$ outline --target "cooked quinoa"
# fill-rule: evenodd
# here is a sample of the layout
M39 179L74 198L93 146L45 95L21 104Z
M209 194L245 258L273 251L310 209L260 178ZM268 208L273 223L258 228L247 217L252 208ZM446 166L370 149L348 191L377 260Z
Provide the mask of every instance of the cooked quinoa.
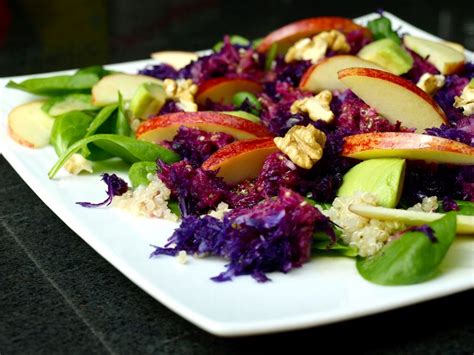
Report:
M364 257L373 255L381 249L391 235L406 227L402 223L391 221L384 221L363 217L353 213L349 209L350 204L359 204L359 203L376 206L377 197L372 194L357 192L354 196L348 197L339 197L335 199L330 209L324 213L335 223L342 228L342 238L345 243L351 246L358 248L358 252L360 256Z
M229 206L228 204L224 202L220 202L217 206L215 210L211 210L208 214L210 216L216 218L220 220L223 220L224 216L224 214L230 211Z
M146 177L151 181L148 186L141 185L134 189L128 191L124 194L120 196L116 196L113 200L112 205L119 208L126 210L133 214L148 217L156 217L166 219L172 221L178 221L178 217L168 208L168 202L171 192L161 180L154 174L150 174Z
M436 196L431 196L433 197L424 197L421 202L416 204L408 209L409 210L424 212L433 212L437 210L439 205L438 200Z

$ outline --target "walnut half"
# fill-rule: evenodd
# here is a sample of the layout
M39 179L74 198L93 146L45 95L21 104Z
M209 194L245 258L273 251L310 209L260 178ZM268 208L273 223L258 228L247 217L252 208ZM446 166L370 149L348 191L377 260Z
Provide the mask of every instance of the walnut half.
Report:
M318 94L312 97L300 99L295 101L290 108L290 113L295 114L299 112L308 113L310 119L314 120L312 121L322 120L329 123L334 119L334 114L330 108L330 103L332 100L332 93L328 90L323 90Z
M278 137L274 138L274 142L277 147L290 158L293 163L302 168L307 169L312 168L315 163L320 160L323 154L323 148L326 142L326 135L321 131L315 128L312 124L305 126L295 125L286 133L284 137Z

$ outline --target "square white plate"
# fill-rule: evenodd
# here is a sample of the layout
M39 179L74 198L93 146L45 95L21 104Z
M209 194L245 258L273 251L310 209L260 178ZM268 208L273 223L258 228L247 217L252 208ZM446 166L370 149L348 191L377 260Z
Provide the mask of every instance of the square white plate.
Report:
M214 259L189 259L184 266L171 257L147 258L153 250L150 244L163 245L177 225L167 221L134 217L113 208L89 209L76 205L75 201L101 201L105 196L105 185L101 182L98 174L76 177L61 173L53 180L48 179L47 172L56 160L56 155L51 147L35 150L21 146L10 139L7 133L7 115L13 107L31 100L32 96L16 90L5 89L5 85L10 78L0 79L0 148L7 160L40 198L71 228L94 249L132 281L157 300L194 324L216 335L225 336L250 335L310 327L372 314L466 290L474 287L474 238L458 238L441 266L441 274L431 281L412 286L386 287L371 284L359 276L352 259L320 257L287 274L276 273L270 274L272 281L261 285L247 276L237 277L233 282L217 283L209 279L224 270L225 261ZM401 27L402 31L429 38L435 37L408 24L390 14L386 14L392 21L395 28ZM153 61L147 60L107 66L110 68L132 73ZM357 19L357 23L364 23L376 15L372 14ZM19 80L41 75L31 75L13 78ZM469 58L473 61L473 54L469 53Z

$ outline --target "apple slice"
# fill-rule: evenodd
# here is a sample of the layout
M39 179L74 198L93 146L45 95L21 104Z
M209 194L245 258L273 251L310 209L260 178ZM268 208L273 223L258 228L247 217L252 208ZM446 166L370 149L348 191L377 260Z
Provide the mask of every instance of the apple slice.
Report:
M8 114L8 130L10 135L14 140L22 145L32 148L40 148L49 144L54 118L51 117L42 110L42 107L45 101L34 101L16 107Z
M198 55L194 52L176 51L161 51L159 52L155 52L151 54L152 58L162 63L170 65L178 70L186 66L192 62L198 59Z
M255 123L243 118L228 114L209 111L201 111L199 112L181 112L166 114L152 118L146 121L139 126L136 132L136 137L139 139L159 143L165 140L172 140L180 126L196 128L208 132L221 132L229 134L238 139L248 139L260 137L272 137L271 133L262 125Z
M452 46L444 44L441 42L437 42L409 35L405 35L403 39L404 45L419 55L423 58L427 58L427 61L434 65L443 75L450 75L455 73L462 69L464 65L465 59L464 53L451 47Z
M349 210L354 213L367 218L371 218L375 219L400 222L410 226L414 226L432 222L441 218L445 215L443 214L399 209L395 209L361 204L353 204L349 206ZM459 234L463 234L470 235L474 234L474 216L460 215L456 215L457 225L456 232Z
M332 57L326 58L308 68L302 77L299 86L301 90L317 93L325 89L333 91L341 91L346 89L346 87L339 79L337 74L340 70L352 67L359 67L372 68L382 70L386 70L376 64L353 55L337 55Z
M338 72L338 76L341 81L366 103L394 124L399 120L404 127L415 128L419 133L427 128L438 127L442 124L447 122L446 116L442 110L432 97L419 88L413 83L394 74L376 69L364 68L347 68Z
M92 101L95 106L104 106L118 102L118 92L121 92L123 100L131 100L137 89L142 83L153 83L162 84L161 80L149 76L118 73L105 76L96 84L92 87Z
M243 91L249 92L256 94L262 91L262 86L258 83L251 80L240 78L217 78L208 80L200 85L197 93L195 97L196 104L202 105L205 104L208 99L214 102L225 104L232 104L232 99L235 93Z
M357 30L363 31L365 37L370 38L372 37L370 31L365 27L355 24L351 19L339 17L315 17L297 21L284 26L272 32L264 38L257 48L258 53L266 53L275 42L278 46L278 50L280 53L285 51L295 42L302 38L313 36L323 31L337 30L344 33L348 33Z
M277 151L278 149L274 143L272 138L259 138L255 139L238 141L227 145L220 149L212 155L203 163L202 168L206 170L218 170L217 176L222 177L226 183L233 185L250 178L255 178L259 175L266 157L272 153Z
M345 137L341 155L347 157L364 160L368 159L385 158L402 158L414 160L422 160L430 162L442 163L460 165L474 165L474 148L462 143L448 139L416 133L394 132L386 132L384 133L373 133L359 134Z

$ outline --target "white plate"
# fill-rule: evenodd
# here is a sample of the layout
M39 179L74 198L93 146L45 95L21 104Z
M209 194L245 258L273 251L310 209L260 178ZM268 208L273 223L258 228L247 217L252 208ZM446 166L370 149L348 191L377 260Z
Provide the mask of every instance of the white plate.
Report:
M224 336L235 336L265 333L310 327L372 314L466 290L474 287L474 239L459 238L452 247L441 267L441 274L431 281L414 286L384 287L371 284L358 275L353 259L320 257L286 275L279 273L270 274L272 281L261 285L248 276L236 277L232 282L216 283L208 279L224 270L225 261L215 259L190 259L186 265L181 265L172 257L147 258L152 251L150 244L163 245L177 225L161 220L152 220L134 217L115 209L88 209L75 205L75 201L98 201L104 198L105 185L99 181L98 175L75 177L61 172L54 181L48 179L47 172L57 158L51 147L35 150L23 147L12 141L7 134L7 114L14 106L32 100L32 96L16 90L4 89L5 84L10 78L0 79L0 109L1 121L0 136L1 150L9 162L31 188L59 217L94 249L132 281L153 297L192 323L214 334ZM419 36L435 38L387 13L395 27ZM114 69L132 73L153 61L148 60L108 66ZM356 19L360 23L365 23L373 14ZM19 80L37 75L14 78Z

